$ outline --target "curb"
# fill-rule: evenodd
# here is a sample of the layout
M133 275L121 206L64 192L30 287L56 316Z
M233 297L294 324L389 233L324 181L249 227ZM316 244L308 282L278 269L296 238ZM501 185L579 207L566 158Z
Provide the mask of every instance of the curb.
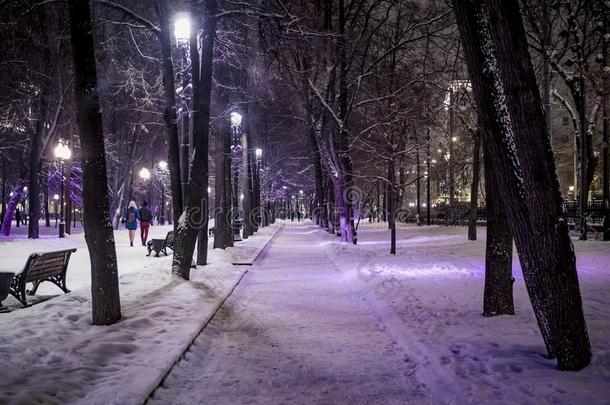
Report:
M163 383L163 382L173 369L184 357L186 353L212 320L223 305L237 287L248 272L248 269L244 269L241 275L227 293L224 298L217 303L208 319L204 321L200 328L187 340L181 353L170 363L160 378L156 379L151 386L152 386L142 403L145 405L154 393ZM256 253L251 263L238 263L239 264L252 265L262 252L275 237L279 231L283 228L284 224L281 224L278 228ZM235 265L236 263L231 263Z
M283 222L265 243L248 259L240 260L242 259L233 259L231 264L238 266L252 266L254 263L265 249L271 242L279 232L284 226Z
M241 275L227 293L224 298L217 303L208 319L204 321L200 328L187 340L181 353L169 364L162 374L162 376L154 381L151 385L153 388L148 393L142 403L145 405L154 393L163 383L166 378L177 364L183 359L186 353L207 326L212 320L223 305L243 279L248 272L247 269L243 271Z

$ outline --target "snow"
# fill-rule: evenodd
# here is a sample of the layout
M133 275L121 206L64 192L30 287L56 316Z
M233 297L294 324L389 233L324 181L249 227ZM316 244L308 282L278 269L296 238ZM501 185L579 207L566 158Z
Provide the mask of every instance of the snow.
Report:
M20 269L31 252L75 247L79 250L72 257L68 271L67 285L73 292L65 295L51 283L42 283L37 296L61 295L27 308L21 308L12 296L2 303L14 310L9 314L0 314L0 368L3 372L0 381L0 403L26 403L140 404L159 383L246 272L248 268L232 266L230 262L235 251L255 252L267 242L277 229L278 225L262 230L254 237L234 248L210 251L209 264L191 271L191 282L170 275L171 257L146 257L146 249L141 246L130 248L126 230L116 231L117 251L123 319L113 326L92 326L90 322L90 279L87 249L82 233L61 240L44 228L45 236L38 240L26 240L18 229L12 237L0 239L0 270ZM163 238L170 227L152 227L150 236Z
M307 226L300 228L285 227L265 251L205 331L199 336L183 361L168 375L163 386L154 393L151 404L233 403L446 403L516 403L523 404L579 403L608 404L610 369L609 304L610 270L607 265L610 248L606 242L575 241L585 311L594 352L592 364L581 372L561 372L555 369L555 361L543 357L545 350L527 295L516 256L514 261L516 315L486 318L481 315L484 280L484 229L479 231L479 241L468 241L466 228L411 227L398 229L399 242L396 256L389 255L389 231L381 227L361 224L358 246L340 243L336 237Z
M500 403L539 404L573 403L604 404L610 397L610 294L610 244L599 241L574 241L585 313L593 350L592 364L580 372L561 372L542 354L546 351L527 296L516 253L514 263L516 316L482 317L485 229L479 229L479 241L468 241L466 228L428 227L398 227L396 256L389 255L389 232L384 224L360 223L358 246L347 244L307 223L288 223L276 234L278 226L261 229L256 236L229 250L210 250L210 265L193 270L189 283L170 276L170 258L145 257L143 248L128 248L124 230L116 234L124 320L110 327L91 327L88 285L88 260L82 235L28 241L19 236L0 239L2 269L16 262L22 267L28 252L73 246L79 249L70 265L68 285L74 292L0 316L0 403L140 404L165 376L164 381L149 400L150 404L237 403L351 403L415 404ZM230 266L235 257L258 257L253 266ZM59 294L54 285L41 286L41 294ZM150 231L163 236L167 228L155 227Z

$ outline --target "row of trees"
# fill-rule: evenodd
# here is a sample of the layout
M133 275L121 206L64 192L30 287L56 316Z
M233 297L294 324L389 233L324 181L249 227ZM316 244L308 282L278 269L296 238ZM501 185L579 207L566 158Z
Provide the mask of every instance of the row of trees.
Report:
M120 317L112 225L136 189L134 167L154 167L160 157L167 158L176 243L172 272L188 280L194 250L199 265L207 263L207 222L200 219L215 201L215 248L232 246L229 213L238 194L231 190L236 166L241 167L244 218L252 218L260 200L269 209L274 199L289 198L290 190L306 189L312 196L318 225L349 243L357 243L357 225L362 205L378 207L381 190L395 254L396 214L404 203L405 190L415 184L420 208L421 181L430 182L433 153L447 158L447 200L454 201L456 174L466 166L472 166L471 203L477 204L479 157L482 149L488 222L484 314L512 313L512 242L516 243L534 309L550 356L558 356L560 369L581 369L590 357L573 254L564 218L549 134L552 98L571 114L578 145L580 207L584 207L596 166L595 137L607 96L606 54L607 6L600 1L523 1L523 17L516 2L460 0L449 6L445 1L383 0L261 0L253 3L216 0L171 2L155 0L153 8L137 1L71 0L68 4L2 1L0 6L10 20L0 25L6 34L16 23L28 28L2 43L7 74L0 79L2 153L11 167L8 176L13 192L7 212L20 200L24 186L29 185L31 237L37 237L41 165L56 137L70 138L82 170L85 230L93 261L94 323L112 323ZM179 12L191 14L191 27L186 64L172 37L173 20ZM193 145L187 155L180 155L179 128L189 127ZM71 21L72 52L65 44L66 33L58 22L69 14ZM230 115L237 110L243 117L239 131L231 126ZM469 136L458 150L453 138L458 128ZM258 221L245 221L244 238L256 231ZM253 147L264 148L264 163L257 166ZM192 97L192 108L176 97ZM72 57L74 70L64 68ZM77 101L69 100L73 88ZM520 21L508 27L505 21Z

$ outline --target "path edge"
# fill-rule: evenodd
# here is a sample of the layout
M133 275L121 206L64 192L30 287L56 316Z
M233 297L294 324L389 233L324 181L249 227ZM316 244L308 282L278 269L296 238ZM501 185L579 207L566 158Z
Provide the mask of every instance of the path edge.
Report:
M178 363L183 359L187 352L211 321L226 301L237 287L248 272L248 269L244 269L239 277L227 293L222 300L218 301L210 315L202 324L201 327L197 328L190 338L186 339L183 350L169 363L164 371L160 373L160 377L156 378L150 385L152 388L148 389L146 395L143 395L142 401L139 403L146 404L157 389L162 385L164 381Z
M252 266L254 263L279 232L285 225L285 223L281 223L280 225L266 242L248 259L242 260L232 258L231 264L235 266Z

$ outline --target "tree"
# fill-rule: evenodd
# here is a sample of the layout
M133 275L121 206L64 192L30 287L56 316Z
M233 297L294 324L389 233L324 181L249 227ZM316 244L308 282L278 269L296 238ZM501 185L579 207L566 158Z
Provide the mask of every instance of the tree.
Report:
M211 94L212 88L212 78L213 56L216 32L216 19L217 5L216 0L206 0L204 4L204 14L203 34L199 41L199 31L194 28L191 38L191 54L193 61L198 60L193 65L194 90L193 99L196 114L193 120L195 142L188 187L189 192L186 206L180 218L176 228L175 243L176 248L173 255L172 272L187 280L190 278L190 269L197 236L202 228L206 232L204 249L207 249L207 217L208 199L207 195L208 173L208 144ZM201 52L197 52L199 42L201 46ZM194 9L198 2L193 2ZM200 238L199 242L203 243Z
M117 263L112 223L109 218L106 165L103 128L101 110L99 101L93 30L89 0L69 0L71 42L75 76L74 85L75 99L83 165L84 198L84 217L85 237L89 251L91 263L91 282L93 323L97 325L106 325L113 324L121 318Z
M498 184L504 191L507 211L515 239L527 288L549 355L557 357L559 370L578 370L589 364L591 356L590 344L583 313L573 248L568 233L567 223L563 217L561 197L540 95L528 49L522 18L517 0L496 1L486 0L488 18L482 0L454 0L455 10L480 118L483 140L498 171Z
M163 116L166 128L168 149L168 163L170 175L170 181L172 193L172 206L174 229L175 230L183 208L182 193L182 187L180 177L180 163L176 106L175 87L174 72L171 48L170 33L169 14L167 8L167 0L156 0L155 4L160 24L159 38L163 60L163 86L165 102L166 103Z
M483 315L487 317L506 314L514 315L513 290L514 279L512 275L513 241L512 232L507 215L499 182L490 150L484 144L484 166L487 222L486 227L487 231L486 238L485 261L485 280L483 310Z

